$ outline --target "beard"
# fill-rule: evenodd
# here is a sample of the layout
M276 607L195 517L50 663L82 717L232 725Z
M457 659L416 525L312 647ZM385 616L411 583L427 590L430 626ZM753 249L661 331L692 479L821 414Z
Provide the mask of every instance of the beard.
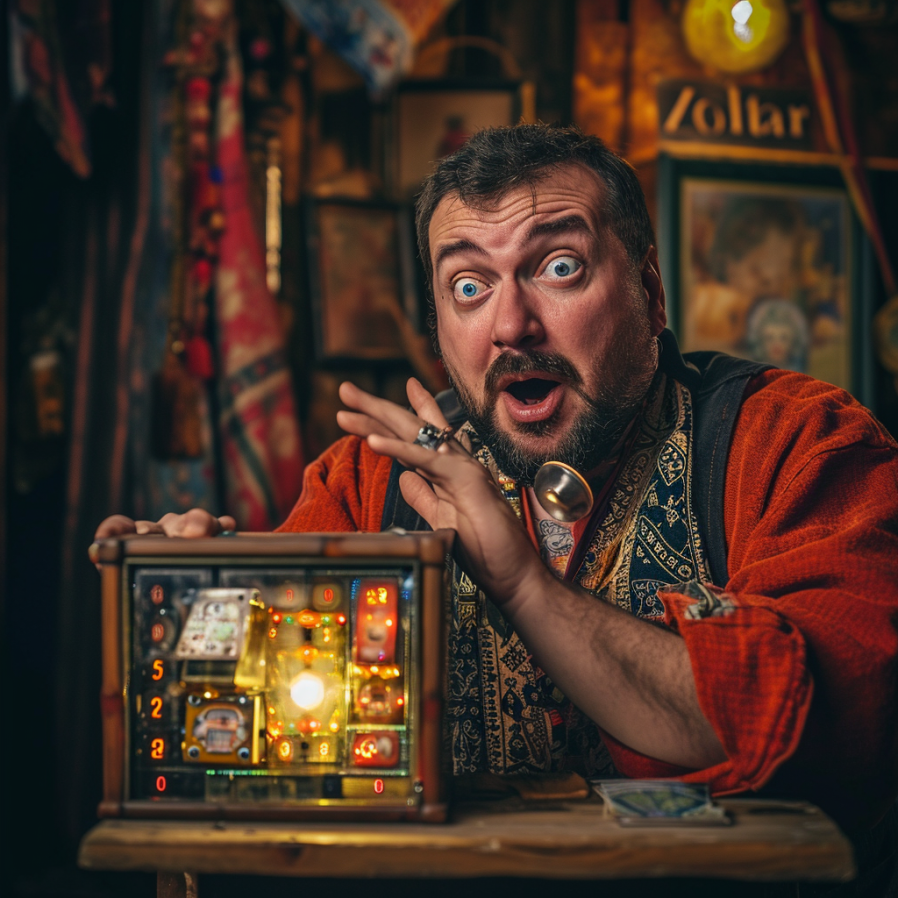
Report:
M597 358L591 374L594 385L590 393L584 386L584 378L562 353L531 350L502 352L489 367L484 378L484 401L479 403L443 357L443 363L461 405L478 435L490 450L500 470L522 486L531 486L540 467L548 461L561 461L585 475L605 461L642 405L653 381L658 359L657 343L651 334L645 314L635 317L631 328L622 329L623 335L602 358ZM510 374L528 374L555 374L581 399L583 407L562 437L544 450L531 447L535 440L551 436L558 424L558 412L547 419L530 423L515 422L511 433L499 427L496 409L500 392L497 387L500 378Z

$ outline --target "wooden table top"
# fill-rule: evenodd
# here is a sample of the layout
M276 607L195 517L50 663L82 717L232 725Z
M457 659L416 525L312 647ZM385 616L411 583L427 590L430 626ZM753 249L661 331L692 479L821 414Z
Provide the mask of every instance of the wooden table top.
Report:
M715 877L751 880L848 880L855 874L851 845L831 820L812 804L744 799L719 799L734 821L731 826L625 827L605 815L600 800L526 803L518 799L456 805L448 823L290 823L103 820L85 836L80 848L79 866L98 870L167 871L321 877L460 878L491 876L560 878Z

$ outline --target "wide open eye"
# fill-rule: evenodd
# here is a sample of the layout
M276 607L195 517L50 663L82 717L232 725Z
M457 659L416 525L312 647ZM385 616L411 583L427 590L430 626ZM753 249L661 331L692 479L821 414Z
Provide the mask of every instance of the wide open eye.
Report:
M488 289L488 285L477 279L469 277L462 277L453 284L453 295L456 300L460 302L469 302L478 298Z
M582 269L582 263L576 259L570 256L561 256L553 259L547 264L542 275L550 280L563 280L571 277Z

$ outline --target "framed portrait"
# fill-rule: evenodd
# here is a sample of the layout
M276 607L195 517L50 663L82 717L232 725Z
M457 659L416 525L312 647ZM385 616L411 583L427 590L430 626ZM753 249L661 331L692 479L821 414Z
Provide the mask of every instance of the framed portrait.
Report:
M394 195L404 200L412 199L437 161L458 149L475 132L485 127L514 124L521 115L520 81L451 81L405 81L398 86L393 110L395 146L392 155L394 169L391 174Z
M868 339L872 300L872 256L836 167L759 166L732 162L675 159L664 155L659 170L659 254L667 293L669 320L683 351L721 351L805 373L848 390L868 405L873 399L872 355Z
M321 360L393 360L407 357L403 335L418 316L417 299L412 268L411 229L409 210L397 204L368 202L352 199L308 199L306 206L308 265L317 358Z

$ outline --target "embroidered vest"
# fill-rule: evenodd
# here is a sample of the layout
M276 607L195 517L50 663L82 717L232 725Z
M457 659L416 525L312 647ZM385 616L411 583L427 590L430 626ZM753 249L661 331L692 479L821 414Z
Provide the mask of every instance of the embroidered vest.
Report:
M646 620L661 621L664 611L656 593L664 587L689 581L726 583L722 498L729 441L746 382L766 366L711 353L693 354L688 361L681 357L672 334L662 334L662 364L640 424L641 430L609 496L609 500L573 581L603 601L609 601ZM447 561L451 582L447 724L454 773L524 773L571 769L588 776L614 776L615 772L597 726L563 696L546 675L531 661L528 651L499 610L450 557ZM382 529L400 525L406 529L427 529L426 525L402 500L397 487L401 466L393 464ZM514 510L520 515L522 498L515 482L497 469L490 453L468 424L464 424L476 458L491 471ZM443 404L450 423L459 424L464 414Z

